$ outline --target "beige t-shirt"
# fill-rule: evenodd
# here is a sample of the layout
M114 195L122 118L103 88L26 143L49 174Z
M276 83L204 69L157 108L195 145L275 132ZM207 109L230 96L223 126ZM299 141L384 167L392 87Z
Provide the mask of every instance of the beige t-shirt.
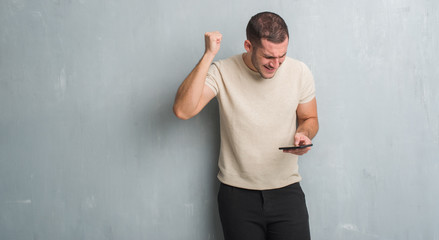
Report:
M280 188L301 180L298 170L298 155L285 153L277 148L283 146L291 146L294 142L294 135L296 131L296 111L298 104L309 102L315 97L315 90L313 77L308 67L300 61L287 57L272 79L263 79L258 73L251 70L245 65L241 54L215 62L210 67L206 80L206 85L214 91L218 100L220 113L221 150L218 163L219 167L218 179L225 184L242 188L261 190Z

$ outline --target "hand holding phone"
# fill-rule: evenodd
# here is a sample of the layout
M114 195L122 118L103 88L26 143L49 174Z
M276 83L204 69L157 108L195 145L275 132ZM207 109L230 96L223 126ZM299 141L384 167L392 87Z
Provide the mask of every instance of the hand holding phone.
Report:
M295 146L283 147L279 147L279 150L289 150L300 149L310 147L314 145L312 144L306 144L308 145Z

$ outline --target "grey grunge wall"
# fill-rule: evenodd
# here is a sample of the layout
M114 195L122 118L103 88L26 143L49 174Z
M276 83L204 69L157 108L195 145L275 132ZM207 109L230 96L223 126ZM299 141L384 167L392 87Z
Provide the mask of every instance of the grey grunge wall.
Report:
M439 158L439 2L426 0L358 0L225 1L55 0L1 0L0 5L0 239L56 240L61 239L223 239L216 203L218 183L216 179L219 144L218 104L215 99L195 118L185 121L177 119L171 110L177 88L200 58L204 50L204 32L218 30L224 35L218 60L244 51L245 27L250 17L260 11L275 11L287 21L291 35L288 56L302 60L313 72L316 84L320 129L311 152L300 159L300 168L310 216L311 230L313 239L400 240L438 240Z

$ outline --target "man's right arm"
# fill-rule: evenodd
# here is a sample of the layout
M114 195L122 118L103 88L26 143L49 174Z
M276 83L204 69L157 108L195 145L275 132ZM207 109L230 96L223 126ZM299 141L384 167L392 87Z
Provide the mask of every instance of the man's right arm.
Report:
M199 113L215 95L215 94L210 88L205 85L206 76L209 68L212 63L215 56L219 50L222 36L219 32L209 32L205 34L205 47L206 47L204 55L196 66L179 87L175 99L173 109L174 113L178 118L186 120L191 118Z

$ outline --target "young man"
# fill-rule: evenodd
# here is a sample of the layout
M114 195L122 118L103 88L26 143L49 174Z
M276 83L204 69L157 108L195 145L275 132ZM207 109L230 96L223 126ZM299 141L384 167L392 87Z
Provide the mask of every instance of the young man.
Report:
M275 13L263 12L251 17L246 30L248 39L244 42L246 52L211 64L220 47L222 36L219 32L210 32L205 34L205 52L201 60L179 87L174 104L174 112L180 119L188 119L198 114L213 97L217 96L220 112L221 146L218 178L221 184L218 196L219 209L225 240L301 239L310 239L308 216L304 195L299 183L301 178L298 172L298 156L306 153L312 148L279 151L281 146L310 144L318 129L318 122L314 83L311 72L305 64L286 56L289 38L288 28L283 19Z

